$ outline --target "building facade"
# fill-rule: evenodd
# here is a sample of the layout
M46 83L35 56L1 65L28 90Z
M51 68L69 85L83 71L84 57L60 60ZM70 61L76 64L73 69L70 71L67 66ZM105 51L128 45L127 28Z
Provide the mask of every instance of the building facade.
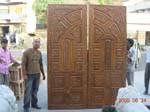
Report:
M128 37L130 37L134 38L138 40L140 44L145 45L150 45L150 0L125 0L124 3L125 6L127 6L127 23Z
M24 29L26 25L26 16L27 18L26 12L27 14L26 9L26 4L25 0L20 1L18 0L1 0L0 3L0 36L3 37L10 33L12 33L16 31L18 32L22 32Z
M36 20L35 15L32 10L32 8L33 0L0 0L0 37L7 37L11 41L13 41L11 37L11 35L17 35L18 38L25 38L26 35L24 35L31 32L35 32L36 27ZM17 42L19 42L18 40ZM8 37L9 35L9 38Z

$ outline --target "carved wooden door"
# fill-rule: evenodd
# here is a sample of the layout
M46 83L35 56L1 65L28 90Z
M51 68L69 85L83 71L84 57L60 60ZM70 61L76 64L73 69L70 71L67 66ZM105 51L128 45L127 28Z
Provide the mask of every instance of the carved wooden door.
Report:
M118 88L125 86L126 62L126 12L124 7L90 5L89 14L89 33L87 33L87 9L85 5L49 5L48 12L48 109L69 108L91 108L100 107L106 104L111 104L113 103L118 91ZM89 40L88 44L89 48L87 48L87 34L89 34ZM89 55L87 55L87 50Z
M48 10L48 64L48 107L49 109L68 108L86 108L87 104L87 41L86 36L87 38L86 32L87 34L87 25L86 6L80 5L49 5Z
M90 11L89 13L90 17L89 21L90 21L90 30L89 51L89 61L88 92L88 107L100 107L106 104L110 104L114 103L118 90L118 88L125 86L126 63L126 18L126 14L125 7L122 7L108 6L90 5Z

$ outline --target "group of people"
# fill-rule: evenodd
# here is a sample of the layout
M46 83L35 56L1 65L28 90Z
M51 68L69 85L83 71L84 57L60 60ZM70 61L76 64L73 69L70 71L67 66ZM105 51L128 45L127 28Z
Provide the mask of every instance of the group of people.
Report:
M30 104L31 103L32 108L40 109L42 108L38 106L37 91L38 93L40 79L40 75L42 72L43 80L45 80L45 75L43 67L42 58L42 56L41 51L37 50L40 48L40 39L35 38L34 40L33 38L33 47L28 49L24 51L22 58L22 62L21 63L22 67L22 71L25 83L24 100L24 112L29 112ZM9 64L11 63L15 63L20 64L19 62L15 60L15 59L12 55L11 51L9 50L7 46L8 46L8 41L6 38L2 38L4 39L1 39L0 58L0 85L5 85L9 86Z

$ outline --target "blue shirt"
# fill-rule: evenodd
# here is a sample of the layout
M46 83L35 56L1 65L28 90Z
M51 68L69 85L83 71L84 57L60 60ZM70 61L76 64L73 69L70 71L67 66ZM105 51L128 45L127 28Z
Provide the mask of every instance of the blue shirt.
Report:
M148 47L147 52L146 59L146 63L150 63L150 47Z

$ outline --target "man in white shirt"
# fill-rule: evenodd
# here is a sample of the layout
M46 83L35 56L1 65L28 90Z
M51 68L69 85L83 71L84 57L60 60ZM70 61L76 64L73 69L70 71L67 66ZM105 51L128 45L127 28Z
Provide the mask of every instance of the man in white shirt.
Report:
M133 86L134 82L134 75L135 61L135 57L136 55L134 47L133 48L134 43L133 39L127 39L127 53L128 51L127 58L127 71L126 76L128 85L129 85Z

